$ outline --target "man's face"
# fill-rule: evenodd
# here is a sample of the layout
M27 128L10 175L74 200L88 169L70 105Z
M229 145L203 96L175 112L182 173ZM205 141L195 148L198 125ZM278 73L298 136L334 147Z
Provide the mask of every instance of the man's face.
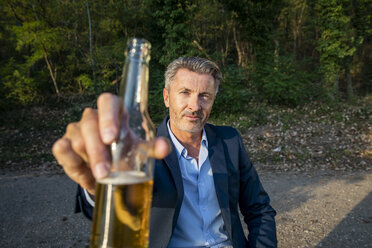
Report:
M211 111L215 98L216 89L215 88L214 78L210 75L197 73L181 67L177 72L172 83L171 82L169 90L165 89L163 91L164 103L169 109L170 120L172 131L177 132L200 132L207 120Z

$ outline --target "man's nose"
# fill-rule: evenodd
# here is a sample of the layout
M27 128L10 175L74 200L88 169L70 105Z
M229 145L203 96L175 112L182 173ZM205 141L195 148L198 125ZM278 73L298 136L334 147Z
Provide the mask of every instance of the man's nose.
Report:
M200 100L198 96L194 96L190 97L188 105L189 110L193 112L200 110Z

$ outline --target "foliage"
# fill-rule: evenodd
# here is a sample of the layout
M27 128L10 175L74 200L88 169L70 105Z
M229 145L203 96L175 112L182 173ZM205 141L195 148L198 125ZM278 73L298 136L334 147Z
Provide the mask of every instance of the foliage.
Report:
M79 85L81 89L81 92L85 91L83 90L92 89L94 85L94 83L92 79L91 79L89 75L85 74L82 74L75 78Z
M159 63L165 66L169 64L173 60L180 56L186 56L193 53L189 50L192 49L191 42L189 38L190 29L188 23L191 18L192 18L193 12L196 7L194 1L172 0L156 0L154 5L158 8L153 15L158 24L163 30L162 37L164 41L164 46L162 50L163 54L159 58Z
M7 99L12 100L22 105L27 105L35 101L39 96L37 85L34 79L24 76L19 70L15 69L12 74L8 75L4 80L3 85L8 91Z
M225 77L216 101L215 110L245 113L247 104L257 101L294 106L312 101L325 92L327 95L336 96L349 91L366 94L371 91L371 60L369 56L371 36L371 0L341 0L317 1L293 0L264 1L166 0L71 1L0 0L0 100L1 108L29 104L54 96L62 97L77 94L98 94L103 91L115 92L122 72L127 39L134 36L144 37L152 43L150 70L150 111L159 121L166 112L162 102L163 75L165 68L170 61L180 56L200 56L212 59L220 65ZM91 26L91 37L89 33L89 22ZM336 103L340 100L334 96Z
M342 70L346 68L348 70L353 56L356 52L363 42L363 37L358 34L355 28L352 24L352 17L350 1L342 0L332 0L330 1L318 1L315 7L318 13L317 22L320 33L320 37L317 42L317 49L320 53L320 67L324 77L325 87L333 94L337 93L338 89L338 82L342 72Z
M248 81L248 71L240 67L232 65L231 66L225 67L223 71L224 77L223 81L219 87L219 91L217 95L213 112L216 114L225 113L237 113L245 111L247 105L252 98L253 94L249 88ZM233 101L233 104L230 102Z
M167 113L167 110L164 105L163 99L164 77L164 68L161 66L156 67L155 65L150 63L150 69L149 92L149 112L152 119L154 123L159 124L163 119Z
M314 94L313 88L316 77L314 73L309 72L304 69L306 65L304 62L295 61L293 55L288 55L286 56L278 56L273 64L268 63L261 67L255 69L255 71L252 75L253 81L259 92L264 99L268 99L269 102L275 104L281 104L289 106L294 106L303 104L309 101Z

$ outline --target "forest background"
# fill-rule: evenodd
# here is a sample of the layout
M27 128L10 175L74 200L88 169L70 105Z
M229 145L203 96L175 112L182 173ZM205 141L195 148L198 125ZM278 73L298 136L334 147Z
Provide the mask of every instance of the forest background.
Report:
M163 73L168 63L179 56L202 56L216 61L225 75L214 109L214 118L225 114L226 118L240 114L254 114L258 122L262 119L267 106L278 106L295 107L314 102L331 105L347 101L352 103L372 92L372 46L371 42L372 32L372 0L278 0L272 1L194 0L182 1L172 0L68 1L64 0L32 1L0 0L0 110L6 110L38 104L66 103L77 99L93 97L104 91L116 92L125 59L124 52L127 40L132 37L144 37L152 43L150 70L150 114L156 123L165 115L161 94L164 83Z
M120 0L0 0L0 186L0 192L4 200L0 202L0 221L7 229L0 233L0 242L6 246L17 244L27 247L33 244L38 247L66 247L66 239L82 244L88 231L73 223L81 217L72 216L72 205L66 201L73 199L74 185L68 192L63 184L69 182L51 152L52 144L64 134L67 123L78 121L85 107L95 107L97 95L105 91L117 93L125 57L126 41L132 37L143 37L151 42L149 109L151 118L157 125L167 113L161 96L164 83L164 71L168 63L179 56L202 56L216 61L224 75L210 120L214 124L230 125L239 129L250 158L263 179L278 213L276 217L279 247L370 247L372 228L372 187L371 183L372 161L372 0ZM14 206L24 209L22 217Z

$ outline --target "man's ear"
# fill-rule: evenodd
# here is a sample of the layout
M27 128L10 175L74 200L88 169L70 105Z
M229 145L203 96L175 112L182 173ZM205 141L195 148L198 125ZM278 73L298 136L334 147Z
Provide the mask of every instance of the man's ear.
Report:
M169 92L165 87L163 90L163 95L164 103L167 108L169 108Z

